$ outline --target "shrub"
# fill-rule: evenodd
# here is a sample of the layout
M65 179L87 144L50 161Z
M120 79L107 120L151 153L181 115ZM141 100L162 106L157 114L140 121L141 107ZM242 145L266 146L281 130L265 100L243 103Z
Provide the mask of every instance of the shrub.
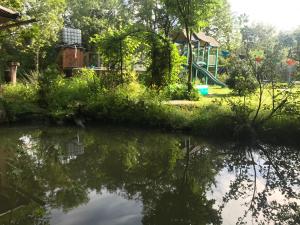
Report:
M196 109L193 111L193 115L191 117L193 118L190 124L190 128L192 129L193 133L203 136L224 137L231 137L234 127L233 128L232 114L222 106L216 105L208 105L210 106L203 107Z
M66 117L73 116L80 108L84 106L88 103L90 96L94 95L100 88L101 90L101 84L99 79L93 71L89 70L84 70L70 78L65 78L62 76L58 76L57 78L50 82L50 86L48 88L48 92L45 96L45 100L47 104L47 107L51 115L55 117Z
M199 100L200 96L198 90L194 88L193 88L191 92L189 92L186 84L175 83L175 84L168 85L164 90L165 96L170 99L173 100Z
M116 89L108 91L106 90L93 95L88 104L86 111L89 115L89 117L99 120L104 121L108 120L117 123L126 123L151 126L152 127L175 128L184 126L185 122L185 118L181 111L167 105L163 103L162 98L157 92L137 83L119 85Z
M230 67L229 77L226 82L229 88L230 88L234 91L233 92L240 96L245 96L247 95L255 92L258 86L258 85L254 77L256 75L251 73L252 70L248 67L251 67L246 63L241 60L236 59L232 64L231 69Z
M38 102L38 85L34 84L28 85L30 84L24 84L20 83L14 86L12 85L5 85L3 89L2 102L3 105L9 118L9 120L14 121L16 120L23 115L23 116L29 114L27 115L38 113L42 110L38 107L37 100Z

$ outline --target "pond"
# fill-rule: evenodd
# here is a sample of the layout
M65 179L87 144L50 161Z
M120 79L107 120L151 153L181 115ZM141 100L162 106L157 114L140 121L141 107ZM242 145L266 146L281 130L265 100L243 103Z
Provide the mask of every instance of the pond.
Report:
M216 140L205 140L180 134L170 134L157 131L107 127L82 129L67 127L63 128L51 127L13 127L0 129L0 224L99 225L195 225L218 224L230 225L235 224L300 224L300 149L290 147L261 144L254 146L242 146L235 143L228 143Z

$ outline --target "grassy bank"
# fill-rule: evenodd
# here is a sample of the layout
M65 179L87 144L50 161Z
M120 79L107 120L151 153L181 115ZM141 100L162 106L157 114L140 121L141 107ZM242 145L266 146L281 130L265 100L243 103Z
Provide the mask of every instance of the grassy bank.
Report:
M232 95L229 89L221 89L213 86L210 91L210 95L205 97L200 97L199 101L171 102L167 99L163 91L158 92L148 89L136 82L132 82L125 85L120 85L111 89L106 88L101 79L90 73L86 73L82 75L74 77L70 79L65 79L59 76L49 82L41 83L20 84L14 86L4 85L0 100L1 122L43 121L48 121L61 124L67 123L92 124L96 122L104 123L123 124L127 124L145 127L152 127L177 131L189 132L196 135L212 137L218 137L231 139L243 136L246 140L251 135L244 127L247 121L242 121L237 118L228 100L235 101L240 101L238 97ZM297 115L291 115L283 113L271 119L257 130L259 137L271 141L296 142L300 132L300 123ZM250 107L256 108L255 95L250 101Z

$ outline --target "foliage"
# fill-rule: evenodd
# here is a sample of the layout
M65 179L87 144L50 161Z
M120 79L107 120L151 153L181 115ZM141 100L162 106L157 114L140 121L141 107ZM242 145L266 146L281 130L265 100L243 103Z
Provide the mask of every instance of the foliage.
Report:
M9 60L21 61L18 78L23 78L15 93L9 85L4 87L5 92L1 101L13 119L25 112L42 112L46 115L59 120L73 120L79 117L98 120L140 124L178 129L190 129L203 127L207 130L216 130L222 123L227 130L230 124L238 130L251 129L264 127L268 120L287 115L297 119L299 101L293 84L283 85L277 82L285 81L286 71L285 60L289 57L297 59L299 46L299 31L277 35L272 27L256 24L249 26L245 16L232 18L227 0L146 0L136 1L110 0L104 1L84 0L48 0L44 1L26 0L3 0L3 4L21 12L24 18L39 18L38 22L33 24L1 33L0 39L1 51L3 56L0 60L1 67L6 67ZM188 89L181 85L178 76L181 72L184 59L179 55L176 46L172 44L169 35L176 30L184 30L189 42L189 47L193 48L191 41L191 34L200 30L205 31L220 38L233 57L226 60L229 65L230 78L227 82L238 96L230 96L226 102L226 107L223 111L219 108L213 106L199 109L169 106L165 100L174 99L185 99L198 100L198 92L192 88L190 75L184 82L188 82ZM59 31L63 25L63 21L66 26L81 29L83 33L84 45L88 51L94 51L97 47L103 63L108 71L98 75L88 70L83 70L70 79L65 79L57 69L47 69L54 61ZM134 67L138 64L143 65L147 71L141 75L134 72ZM222 115L218 111L231 115L229 122L222 121ZM254 62L257 56L263 58L263 62ZM207 99L202 98L204 106ZM27 93L31 87L33 93ZM142 78L137 83L137 76ZM231 20L235 20L233 28ZM213 104L221 104L212 100ZM237 59L241 56L244 60ZM24 98L27 94L29 99Z
M126 29L120 31L118 30L109 30L105 33L101 35L96 35L90 40L98 47L98 51L102 57L102 64L111 72L115 75L117 80L119 80L119 83L130 82L130 76L133 72L135 64L137 64L141 59L141 52L138 52L138 50L142 45L141 40L134 35L130 35L130 31Z
M89 102L89 98L97 92L98 88L101 89L101 87L99 84L99 80L94 72L89 70L83 70L83 72L78 74L71 78L67 79L62 76L58 76L53 80L49 82L51 82L49 87L47 93L44 94L47 105L49 111L52 116L58 118L67 117L71 117L80 112L81 108Z
M119 77L120 83L125 83L133 80L128 79L128 74L132 74L135 67L135 65L141 65L147 69L148 71L144 80L146 85L160 88L177 80L182 68L181 66L183 59L180 55L175 45L171 43L169 39L161 35L151 31L149 31L142 27L138 29L130 27L121 31L117 30L111 30L102 35L96 35L90 40L98 46L98 50L103 59L103 63L115 76Z
M47 0L43 1L27 0L23 0L21 1L17 1L17 4L12 4L12 6L17 6L14 9L22 13L22 19L25 20L30 18L34 18L38 20L38 22L33 23L29 26L25 26L7 31L1 31L0 41L5 57L1 58L0 63L2 66L6 66L7 61L13 60L21 62L21 70L28 72L34 69L39 70L41 64L46 64L53 63L53 59L48 61L48 57L50 52L49 47L53 47L58 39L58 35L63 25L63 20L62 15L65 10L65 0Z
M111 121L117 123L128 123L142 125L146 125L152 127L162 127L169 128L184 127L186 123L184 116L177 110L169 106L163 104L159 96L157 96L157 92L144 88L139 85L134 85L137 94L132 93L132 85L121 85L115 90L109 92L96 95L93 100L91 99L87 109L88 112L92 112L94 118L97 120ZM136 88L143 88L137 92Z
M47 0L38 2L34 0L26 0L26 14L30 17L38 19L38 22L31 25L29 29L24 29L22 35L29 44L26 50L35 53L35 68L38 72L40 65L40 59L45 59L46 57L47 51L45 51L45 48L51 46L51 47L55 44L59 37L59 33L63 25L63 20L62 16L65 11L65 0Z
M189 92L186 85L181 83L173 83L175 84L171 84L165 87L164 92L167 98L171 99L172 100L191 100L198 101L200 96L198 90L199 89L193 88L191 92Z
M209 22L209 26L205 28L205 30L208 34L209 35L213 37L221 43L222 47L229 49L232 47L229 47L233 44L234 40L232 40L236 37L233 37L234 33L233 32L233 17L231 13L230 6L228 0L222 0L219 6L214 9L215 10L214 15L210 20Z
M283 48L286 50L287 54L286 54L289 58L299 62L300 59L300 30L299 28L289 33L284 32L286 33L281 32L278 36L278 41L282 48ZM296 66L295 74L296 79L299 79L300 69L300 64L298 63Z
M2 98L0 98L0 103L1 101L6 112L6 116L9 118L7 119L11 121L20 120L18 119L34 116L31 114L40 113L40 110L41 111L37 104L38 100L38 86L36 85L18 84L16 86L10 85L6 85L3 87L3 91Z
M46 108L49 116L56 120L72 120L78 118L84 118L100 120L104 121L108 120L114 122L130 122L136 124L146 124L150 126L167 127L180 127L185 125L184 119L180 113L168 106L162 104L162 97L158 96L156 91L150 90L136 82L131 82L127 84L118 85L113 89L107 89L102 77L98 77L92 70L84 70L75 76L68 79L58 76L50 80L46 79L47 83L44 81L43 85L48 84L47 92L43 93L44 99L42 107Z
M242 39L243 43L252 49L260 50L265 51L269 49L273 49L276 43L276 32L274 28L273 27L261 24L254 24L250 26L246 25L241 29Z
M250 136L255 136L256 132L263 127L263 124L274 117L279 116L286 110L298 107L298 103L293 100L293 84L284 85L279 83L286 74L286 67L282 66L287 56L286 52L287 39L281 36L276 36L273 28L259 24L255 24L251 26L244 25L241 30L242 38L243 43L237 53L236 58L231 57L230 60L228 85L237 94L244 99L237 101L229 99L226 100L230 106L236 121L236 126L237 136L243 137ZM251 106L252 101L256 101L255 107Z
M179 76L182 71L183 67L182 66L185 62L185 57L180 55L177 46L171 42L168 38L163 38L159 36L153 36L150 38L151 50L151 64L150 68L151 72L151 79L148 83L152 85L152 86L156 86L160 88L176 82L179 80Z
M207 137L209 137L211 133L213 137L226 138L233 139L234 128L234 120L232 120L233 115L231 111L218 102L214 102L214 103L206 106L198 107L193 109L191 116L192 120L190 124L191 129L195 134Z
M82 30L83 38L83 45L91 51L94 45L90 45L89 39L96 34L101 35L105 33L110 30L118 30L130 25L133 14L132 12L124 2L123 0L108 0L104 1L86 0L67 0L67 13L65 13L65 18L64 18L66 26L77 28Z
M245 62L241 60L232 58L232 64L231 62L232 68L229 68L229 78L226 82L226 83L230 89L231 88L234 92L240 96L245 96L254 93L257 89L258 85L254 77L252 72L253 72Z
M214 9L218 6L220 0L164 0L165 5L169 9L170 13L174 15L178 20L180 25L180 29L184 32L187 39L188 47L189 51L188 62L188 80L187 84L188 86L188 90L191 91L192 89L192 74L193 52L193 47L191 41L193 33L198 31L207 26L210 18L213 16Z
M6 110L9 122L41 119L46 120L50 118L55 123L63 123L90 124L98 121L112 123L150 127L182 131L190 131L195 134L203 136L208 136L243 139L245 136L248 141L254 130L261 137L267 138L276 137L276 141L283 140L293 140L298 134L299 106L299 91L295 90L291 93L282 91L286 86L276 86L274 108L272 102L272 91L271 84L265 87L262 105L254 125L252 122L258 106L257 98L257 92L245 98L230 95L222 99L213 96L200 98L200 102L183 105L172 105L167 102L170 98L190 98L190 94L186 97L186 86L182 84L170 85L159 93L148 88L136 82L119 85L112 89L107 89L102 76L99 77L89 70L85 70L71 78L64 78L53 70L49 70L46 74L41 75L38 83L19 84L15 88L11 86L4 86L4 92L0 100L4 114ZM228 91L220 93L218 90L217 95L229 95ZM200 96L195 89L196 97ZM45 85L42 90L40 85ZM285 135L280 135L282 131ZM288 97L288 101L284 100Z

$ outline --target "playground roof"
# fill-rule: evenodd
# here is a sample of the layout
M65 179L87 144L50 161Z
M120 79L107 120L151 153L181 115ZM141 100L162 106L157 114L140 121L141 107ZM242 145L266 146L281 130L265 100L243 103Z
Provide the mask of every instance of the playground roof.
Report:
M10 21L13 21L19 18L20 16L20 14L11 10L0 5L0 25L6 23Z
M220 45L218 41L214 38L206 35L206 34L202 32L197 32L199 33L193 33L192 38L192 42L202 42L202 44L208 44L213 47L219 47ZM171 35L174 41L176 42L183 43L187 41L187 36L185 31L179 31L181 32L177 32Z
M202 32L199 32L194 34L195 35L199 38L198 39L203 41L209 44L210 46L215 47L219 47L220 45L218 41L214 38L210 36L204 35L206 34Z

